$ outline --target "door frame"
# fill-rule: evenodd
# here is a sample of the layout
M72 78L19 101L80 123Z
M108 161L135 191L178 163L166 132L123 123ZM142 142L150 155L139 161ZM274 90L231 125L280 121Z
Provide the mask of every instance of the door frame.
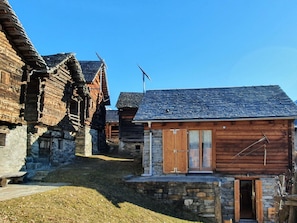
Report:
M263 221L263 211L262 190L262 181L257 178L248 177L246 178L236 178L234 181L234 214L235 222L239 222L240 218L241 218L240 213L240 199L241 195L240 190L240 181L242 180L247 181L252 181L252 183L254 186L254 190L255 196L254 194L255 204L255 216L258 223L262 223Z

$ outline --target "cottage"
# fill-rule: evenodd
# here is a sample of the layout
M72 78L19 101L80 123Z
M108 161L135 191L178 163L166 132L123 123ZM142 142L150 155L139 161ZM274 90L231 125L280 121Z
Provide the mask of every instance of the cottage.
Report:
M101 61L81 61L79 62L89 90L90 96L87 103L89 107L86 107L86 115L84 123L84 127L77 136L77 143L79 152L85 155L89 155L93 154L104 153L108 151L108 148L106 144L105 128L106 118L106 107L104 106L110 105L110 99L108 91L106 65L102 59Z
M44 69L46 66L45 62L35 49L14 11L6 0L2 0L0 3L0 175L21 170L25 165L25 160L27 149L27 126L24 117L25 94L27 86L27 80L33 69Z
M46 69L33 70L30 74L28 82L28 86L26 96L25 119L28 123L28 146L27 169L33 169L42 166L61 165L72 161L75 157L75 135L84 124L84 120L87 104L86 102L89 97L89 92L87 88L83 74L78 61L72 53L63 53L54 55L42 56L47 65Z
M139 124L131 123L138 109L138 107L143 97L143 93L131 92L121 92L118 99L116 106L118 108L119 122L119 152L127 152L137 156L141 153L143 145L143 125Z
M106 130L105 128L106 135L106 139L112 143L118 144L119 140L119 120L118 111L116 110L107 110L106 113Z
M284 93L280 87L274 86L263 86L193 89L157 90L147 91L134 118L134 124L144 124L143 176L133 182L142 182L138 190L152 192L152 184L155 191L154 196L166 199L178 200L199 216L207 218L207 222L218 222L231 219L237 222L241 219L254 219L260 222L269 222L273 221L271 213L274 203L275 186L277 186L276 177L292 170L292 156L294 137L294 120L297 115L297 107L291 99ZM159 189L156 182L160 182Z

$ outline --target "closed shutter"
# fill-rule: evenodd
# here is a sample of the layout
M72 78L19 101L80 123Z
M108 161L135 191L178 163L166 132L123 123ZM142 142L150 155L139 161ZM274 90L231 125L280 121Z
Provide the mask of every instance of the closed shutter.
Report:
M239 180L235 180L234 183L234 214L235 222L239 222L240 218L240 182Z
M262 184L261 180L256 180L255 182L256 202L256 216L258 223L263 223L263 210L262 193Z
M187 173L188 168L187 155L187 130L185 129L165 129L167 130L163 130L163 169L164 173Z

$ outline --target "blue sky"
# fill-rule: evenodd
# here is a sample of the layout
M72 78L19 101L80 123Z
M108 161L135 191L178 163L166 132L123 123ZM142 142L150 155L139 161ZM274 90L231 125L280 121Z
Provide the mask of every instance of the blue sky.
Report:
M114 108L120 92L143 92L142 74L137 65L141 66L152 79L146 81L146 90L155 89L198 88L242 86L278 84L285 91L292 100L297 100L297 1L289 0L173 0L73 0L53 0L49 1L33 0L28 1L18 0L9 0L17 15L38 52L42 55L56 54L62 52L74 52L79 60L97 60L96 51L104 59L108 67L107 71L109 91L111 98L111 108Z

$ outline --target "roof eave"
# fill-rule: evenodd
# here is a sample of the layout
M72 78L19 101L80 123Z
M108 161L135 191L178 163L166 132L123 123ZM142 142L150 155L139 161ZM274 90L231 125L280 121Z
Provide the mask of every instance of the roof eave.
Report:
M297 119L297 116L289 116L285 117L260 117L242 118L225 118L219 119L221 118L213 119L156 119L138 120L134 120L131 122L136 123L163 123L170 122L168 123L179 122L206 122L231 121L244 121L263 120L280 120L284 119L289 120L293 120Z

